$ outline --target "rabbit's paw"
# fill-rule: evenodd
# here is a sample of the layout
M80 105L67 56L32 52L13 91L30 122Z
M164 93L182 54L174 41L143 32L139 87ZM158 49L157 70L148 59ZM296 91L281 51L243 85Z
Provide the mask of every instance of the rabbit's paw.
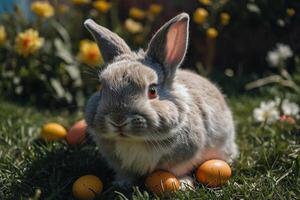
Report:
M188 176L184 176L184 177L179 178L180 186L180 190L186 191L189 190L195 190L194 181L192 177Z

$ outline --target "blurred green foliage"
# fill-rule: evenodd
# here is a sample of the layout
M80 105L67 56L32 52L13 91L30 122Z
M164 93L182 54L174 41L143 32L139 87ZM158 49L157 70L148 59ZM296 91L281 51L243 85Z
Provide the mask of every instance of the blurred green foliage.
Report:
M222 0L176 1L172 2L162 1L152 1L114 0L110 1L80 0L60 1L49 1L51 8L44 6L31 7L32 17L27 19L19 7L15 6L14 12L4 13L0 19L0 26L4 27L6 36L2 42L0 30L0 90L5 97L29 101L35 104L54 107L63 106L71 109L83 106L86 98L98 88L97 74L103 63L92 66L80 57L80 41L86 39L93 40L83 26L84 19L92 18L100 24L119 34L135 50L141 47L145 48L154 31L170 18L180 12L188 12L191 17L190 47L183 68L189 68L205 75L216 73L231 77L231 81L244 83L259 77L263 74L272 74L275 70L269 67L266 59L267 53L273 49L278 42L290 45L294 55L286 61L286 70L292 74L296 71L297 64L296 59L300 52L299 31L299 15L300 3L292 0L279 0L275 2L270 0L256 0L236 1ZM16 39L20 34L30 28L36 30L44 41L42 46L33 53L25 57L16 52ZM239 84L239 91L243 91L244 84ZM85 54L88 60L90 54Z

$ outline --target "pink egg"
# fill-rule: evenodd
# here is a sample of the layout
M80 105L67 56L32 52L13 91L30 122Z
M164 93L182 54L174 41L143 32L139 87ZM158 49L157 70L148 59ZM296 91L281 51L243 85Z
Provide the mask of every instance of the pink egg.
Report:
M81 120L77 122L71 127L71 128L68 132L66 138L67 142L71 145L74 145L82 143L85 140L86 136L87 125L85 121L86 120Z

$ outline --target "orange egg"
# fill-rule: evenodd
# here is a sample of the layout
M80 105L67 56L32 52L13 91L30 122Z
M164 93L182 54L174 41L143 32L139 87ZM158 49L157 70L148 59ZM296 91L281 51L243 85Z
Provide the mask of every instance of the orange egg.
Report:
M95 198L97 193L101 193L103 189L103 184L101 180L96 176L92 175L86 175L77 179L73 184L72 190L74 198L81 200L91 200Z
M221 185L228 181L231 175L231 169L229 165L225 162L221 160L215 160L208 160L198 167L196 174L197 180L203 184L212 187L216 187Z
M178 189L179 191L180 183L176 177L172 174L166 171L159 170L152 173L146 178L145 182L145 186L152 192L157 195L160 195L177 191Z
M41 136L45 141L52 141L65 138L67 133L66 129L61 125L57 123L47 123L42 127Z
M76 122L71 128L68 132L66 138L67 142L71 145L74 145L79 144L84 141L85 137L86 137L86 133L87 125L85 121L86 120L81 120L77 122Z

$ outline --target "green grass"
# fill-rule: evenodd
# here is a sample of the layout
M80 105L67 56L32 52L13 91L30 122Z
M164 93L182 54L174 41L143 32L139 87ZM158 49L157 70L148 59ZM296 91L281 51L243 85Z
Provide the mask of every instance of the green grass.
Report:
M40 128L44 123L52 121L61 123L68 128L75 121L81 118L82 113L70 113L63 111L40 110L34 107L17 105L1 100L0 105L0 200L25 199L34 198L35 194L41 191L40 199L72 199L72 183L79 177L86 174L95 174L103 180L105 189L109 188L112 180L112 172L108 170L101 158L95 145L89 140L84 144L76 147L69 147L64 141L45 143L38 139ZM211 189L198 184L196 191L178 192L168 199L289 199L300 199L300 134L299 129L277 124L270 126L264 126L254 123L252 117L253 108L258 106L263 97L240 96L229 99L236 120L237 132L237 140L240 150L240 156L232 167L233 175L229 182L221 188ZM139 190L135 189L132 198L138 200L154 199L153 195L145 193L142 185ZM123 199L130 198L131 194L125 193L126 197L111 190L98 198L101 199Z

